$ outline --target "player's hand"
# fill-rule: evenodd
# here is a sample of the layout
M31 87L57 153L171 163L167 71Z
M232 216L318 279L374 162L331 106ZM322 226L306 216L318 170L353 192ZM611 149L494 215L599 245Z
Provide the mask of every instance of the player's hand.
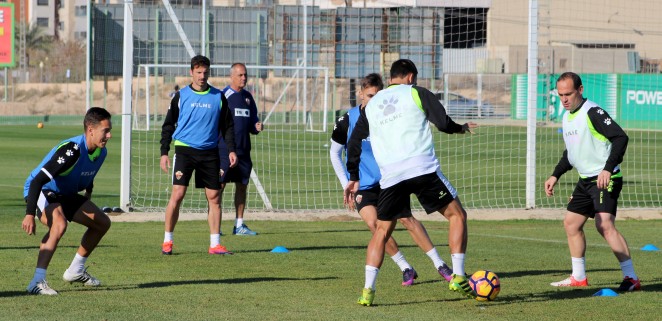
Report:
M351 211L355 209L355 203L354 201L356 192L358 191L359 183L358 181L349 181L347 185L344 190L344 194L343 201L344 205L348 207Z
M259 132L261 132L263 128L263 124L261 122L257 122L255 125L256 130Z
M29 215L26 215L22 223L22 229L29 235L34 235L36 231L35 216L33 215L27 214Z
M170 165L170 161L168 155L162 155L160 161L160 166L163 172L167 173L169 172Z
M602 170L599 174L597 178L597 185L598 189L605 189L608 187L611 180L611 175L610 171Z
M228 156L229 157L230 165L230 166L228 167L233 168L237 165L238 161L237 156L235 152L230 152Z
M462 132L459 132L462 134L469 133L473 134L472 128L473 129L478 127L478 124L471 122L469 122L462 125Z
M558 179L556 177L552 176L550 176L545 182L544 184L545 188L545 192L548 197L554 195L554 187Z

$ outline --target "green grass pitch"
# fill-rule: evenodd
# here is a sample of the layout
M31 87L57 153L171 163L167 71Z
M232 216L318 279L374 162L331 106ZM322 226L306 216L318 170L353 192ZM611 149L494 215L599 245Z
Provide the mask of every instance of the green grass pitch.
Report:
M591 225L587 225L587 271L591 285L582 289L554 289L548 284L566 277L570 272L570 260L561 221L470 221L466 269L468 273L481 269L493 270L500 277L502 289L496 301L486 303L465 299L447 288L424 253L416 247L406 231L399 227L394 234L408 260L418 270L419 278L413 287L401 287L401 273L390 259L386 257L378 279L375 306L367 308L356 304L364 279L365 249L370 235L363 222L328 222L255 221L249 226L262 233L256 237L223 236L221 242L237 254L230 256L211 256L206 253L208 244L207 223L202 221L179 222L175 239L175 256L162 256L160 252L164 224L157 222L133 223L115 223L88 262L90 272L103 282L103 287L91 289L65 283L60 277L73 257L84 228L71 223L48 269L48 283L62 295L54 297L26 295L25 290L34 270L39 242L46 229L39 224L36 236L27 236L20 227L24 209L21 186L28 173L57 141L80 133L83 128L51 127L40 129L5 125L0 130L0 167L5 175L0 187L0 285L0 320L197 320L223 319L244 320L524 320L610 320L620 318L639 320L659 320L659 308L662 296L661 252L640 251L645 244L661 245L662 221L618 221L617 225L628 241L637 272L642 280L643 291L611 297L592 297L599 289L617 287L622 275L613 254ZM99 204L117 204L120 142L118 129L109 145L111 153L97 180L93 200ZM424 222L443 259L450 261L447 244L447 222ZM274 254L269 251L279 245L292 250L287 254Z

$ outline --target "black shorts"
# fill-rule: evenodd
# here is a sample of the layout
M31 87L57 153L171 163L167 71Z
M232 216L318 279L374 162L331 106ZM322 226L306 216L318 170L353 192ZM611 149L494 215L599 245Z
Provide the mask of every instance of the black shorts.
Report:
M180 146L175 146L175 154L173 158L173 185L189 186L189 182L195 170L195 187L199 188L220 189L219 178L219 169L220 163L217 149L203 150L198 150L190 147Z
M609 213L616 216L618 199L623 185L622 177L612 178L607 189L598 189L596 181L597 177L580 178L572 195L569 203L567 207L568 211L584 215L594 219L596 213Z
M377 206L380 192L379 186L368 189L362 190L357 191L355 195L355 203L357 211L360 212L364 207L369 206Z
M234 168L229 168L230 164L229 158L227 154L220 156L220 170L221 168L220 177L220 183L226 183L231 182L240 183L246 186L249 182L250 176L253 166L253 164L250 155L245 155L237 156L237 164Z
M36 217L40 219L42 214L47 206L55 203L59 203L66 218L70 222L72 221L75 214L82 206L88 199L82 195L78 194L66 195L58 195L52 191L44 190L40 193L37 205L37 210Z
M449 204L456 198L457 194L455 189L441 172L434 172L432 173L423 175L405 180L393 186L381 190L379 197L378 208L378 219L388 221L411 216L411 206L410 195L414 193L428 215L429 214L438 211Z

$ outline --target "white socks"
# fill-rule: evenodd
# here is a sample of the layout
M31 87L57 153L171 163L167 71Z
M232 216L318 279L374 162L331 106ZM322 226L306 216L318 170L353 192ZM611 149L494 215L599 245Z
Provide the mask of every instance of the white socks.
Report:
M634 270L633 263L631 259L628 260L623 262L620 262L620 266L622 271L623 277L629 277L633 279L637 280L638 278Z
M220 234L210 234L210 248L216 247L216 246L220 245Z
M77 252L68 269L69 272L72 273L78 274L83 272L85 263L86 263L87 257L82 257Z
M451 254L453 273L454 274L460 276L465 276L464 265L465 258L465 254L463 253L454 253L456 254Z
M173 240L173 232L165 232L164 235L164 243L167 242L172 242Z
M435 267L437 269L442 265L446 263L440 258L436 249L436 248L433 247L430 251L426 252L426 255L432 260Z
M370 289L374 291L375 289L376 280L379 270L378 268L367 265L365 267L365 283L364 288Z
M399 266L400 270L404 272L406 268L407 269L411 269L412 268L410 264L407 261L403 254L399 251L396 254L391 257L394 262Z
M243 225L243 218L236 218L235 223L235 227L239 228L240 227Z
M585 266L585 257L578 258L572 257L571 256L572 264L572 276L578 281L582 281L586 279Z

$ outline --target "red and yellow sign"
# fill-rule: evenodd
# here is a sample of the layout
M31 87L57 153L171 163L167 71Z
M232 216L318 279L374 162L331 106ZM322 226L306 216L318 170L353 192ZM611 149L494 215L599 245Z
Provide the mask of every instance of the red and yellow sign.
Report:
M13 67L15 62L14 55L15 54L14 49L14 3L0 3L0 67Z

